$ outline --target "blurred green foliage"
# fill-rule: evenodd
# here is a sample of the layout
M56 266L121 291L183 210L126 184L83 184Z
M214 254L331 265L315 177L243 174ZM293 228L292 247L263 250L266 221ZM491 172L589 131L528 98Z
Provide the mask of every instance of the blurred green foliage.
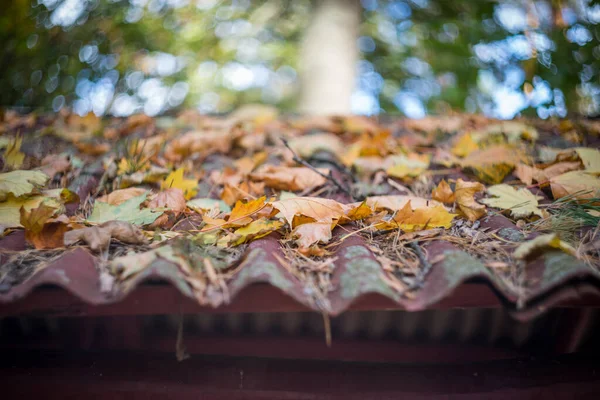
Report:
M13 0L4 3L0 21L0 102L1 106L54 110L67 106L82 114L88 111L125 115L141 111L154 115L176 107L196 107L205 112L223 112L248 102L272 103L284 110L293 110L297 95L298 48L302 33L311 20L312 0L262 2L245 0ZM363 0L363 19L359 44L361 55L354 107L358 113L403 113L413 117L459 109L507 118L521 112L546 117L570 112L596 116L600 111L600 3L586 0L493 1L447 0Z

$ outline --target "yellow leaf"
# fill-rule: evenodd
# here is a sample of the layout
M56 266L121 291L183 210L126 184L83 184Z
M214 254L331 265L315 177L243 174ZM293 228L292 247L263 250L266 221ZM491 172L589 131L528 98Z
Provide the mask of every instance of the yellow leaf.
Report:
M28 212L37 207L43 202L48 206L58 209L62 207L62 205L58 199L44 196L36 196L25 198L16 198L11 195L7 200L0 203L0 224L6 228L21 227L21 218L20 209L22 208L27 212Z
M402 155L398 156L388 157L393 159L394 164L385 171L389 176L397 178L414 177L418 176L427 170L430 164L431 156L427 154L419 154L413 153L406 156Z
M262 210L267 205L266 200L266 195L258 199L246 202L238 201L233 208L227 220L223 222L220 222L224 220L216 220L208 224L209 226L201 230L201 232L207 232L212 230L221 228L240 227L250 224L252 220L251 216ZM207 223L207 216L203 216L203 220Z
M184 168L182 167L170 173L161 184L161 189L163 190L171 188L176 188L182 190L184 193L186 200L192 199L197 193L198 180L194 179L184 179Z
M366 201L363 201L357 206L348 211L347 214L348 219L353 220L360 220L369 217L373 212L373 210L367 205Z
M455 194L456 202L462 212L470 221L474 221L480 218L486 214L486 210L485 206L476 202L474 198L474 194L485 190L485 186L478 182L468 182L458 179L455 189Z
M515 165L521 162L526 161L526 157L516 148L504 145L496 145L485 149L476 151L470 154L460 161L461 166L472 169L478 178L487 183L498 184L511 172Z
M391 221L377 224L376 228L381 230L394 229L398 228L408 232L425 229L442 227L447 229L451 227L452 221L457 214L449 213L444 206L440 205L433 207L412 209L410 202L408 202L403 209L399 210Z
M4 154L4 161L6 165L12 169L16 169L21 167L23 163L25 157L24 153L20 151L23 139L22 135L18 135L13 138L7 143L6 150Z
M575 149L582 162L587 173L600 174L600 150L593 148L585 148L581 147Z
M552 232L551 234L541 235L532 240L520 244L514 251L513 256L518 259L532 259L549 250L556 249L561 250L570 255L576 256L576 250L571 246L559 238L558 234Z
M469 133L461 135L455 143L451 150L452 154L453 154L459 157L464 157L475 151L479 149L479 145L474 141L472 135Z
M59 209L53 203L42 202L39 206L28 211L22 207L20 210L20 221L25 229L25 239L37 249L50 249L63 247L63 236L68 230L68 218L64 215L59 216L59 218L53 218Z
M586 199L596 198L600 196L600 179L596 176L589 174L584 171L572 171L554 177L550 179L551 189L555 200L568 196L581 200Z
M5 200L10 193L15 197L19 197L24 195L28 195L41 188L46 184L49 179L49 177L43 173L38 171L32 171L19 170L0 174L0 201Z
M488 194L496 197L479 200L484 204L504 210L510 210L513 217L518 218L528 217L533 214L543 217L543 213L538 207L538 201L541 197L536 196L527 189L523 188L517 190L513 187L506 184L502 184L498 185L492 186L487 189Z
M251 223L243 227L236 229L231 236L228 235L217 242L221 246L234 246L249 242L264 237L281 228L284 224L280 221L274 220L268 220L263 218L251 222Z

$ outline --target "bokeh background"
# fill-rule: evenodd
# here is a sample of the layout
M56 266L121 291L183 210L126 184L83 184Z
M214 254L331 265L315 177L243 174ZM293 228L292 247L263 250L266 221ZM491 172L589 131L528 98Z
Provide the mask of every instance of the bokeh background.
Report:
M80 114L125 116L140 112L153 116L179 108L195 108L208 113L226 112L247 103L267 103L286 111L295 111L299 90L299 44L316 5L310 0L284 0L264 2L245 0L12 0L3 2L0 21L0 106L58 112L67 107ZM589 0L488 1L480 0L362 0L356 84L352 95L352 111L361 114L399 114L414 118L454 111L480 112L497 118L511 118L518 115L536 115L542 118L572 114L596 116L600 113L600 2Z

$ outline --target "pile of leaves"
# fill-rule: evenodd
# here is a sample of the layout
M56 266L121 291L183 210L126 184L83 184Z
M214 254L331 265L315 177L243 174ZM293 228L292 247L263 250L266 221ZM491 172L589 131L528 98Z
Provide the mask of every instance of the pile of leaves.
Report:
M492 272L506 278L507 284L518 285L521 263L551 249L559 249L585 261L592 268L599 268L600 174L600 123L586 120L540 121L500 121L469 115L383 122L363 117L285 117L268 107L252 106L219 118L185 111L175 116L154 118L138 115L123 119L100 119L91 114L83 117L65 112L54 115L3 113L0 125L0 247L5 248L0 283L13 274L26 253L40 261L50 249L53 258L62 248L83 247L96 254L100 271L114 281L126 282L156 258L175 259L199 298L217 292L226 297L226 281L238 272L246 244L264 238L280 241L286 259L280 262L300 279L312 282L324 299L333 286L329 278L334 267L336 247L352 237L360 237L373 252L390 287L407 296L420 288L435 261L427 257L427 244L433 240L450 242L485 262ZM507 221L516 228L507 236L487 223L496 217ZM26 247L12 249L1 244L22 234ZM35 271L48 264L38 262Z

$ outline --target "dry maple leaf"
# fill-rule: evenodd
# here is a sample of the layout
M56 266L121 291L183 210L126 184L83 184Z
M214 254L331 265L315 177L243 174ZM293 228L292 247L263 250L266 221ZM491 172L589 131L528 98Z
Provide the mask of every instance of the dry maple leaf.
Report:
M600 179L596 176L589 174L584 171L572 171L554 177L550 179L551 190L555 200L568 196L572 196L574 198L579 200L596 198L600 197Z
M454 196L455 195L456 202L463 214L471 221L475 221L486 214L486 210L485 206L476 202L474 198L475 193L485 191L485 186L478 182L468 182L458 179L456 183Z
M63 247L63 234L69 230L69 220L64 214L57 218L53 218L59 210L54 205L46 203L41 203L38 207L28 210L23 207L20 210L20 223L25 229L25 239L37 249L50 249Z
M283 223L280 221L262 218L257 220L256 220L245 226L237 229L232 233L218 240L217 244L222 247L239 245L266 236L282 227Z
M498 185L492 186L487 189L488 194L496 197L479 200L484 204L504 210L510 210L512 216L516 218L522 218L527 217L533 214L543 217L544 215L538 207L538 201L541 197L535 195L525 188L517 189L506 184L502 184Z
M17 170L5 173L0 173L0 201L4 201L8 196L10 194L17 198L24 195L28 195L40 189L48 182L49 178L44 172L37 171Z
M109 221L100 225L66 232L64 235L64 246L70 246L80 241L84 242L89 245L91 250L97 252L101 252L107 250L110 244L111 239L113 238L125 243L132 244L143 244L147 242L146 238L141 230L135 226L127 222L121 221Z
M300 191L324 185L328 180L309 168L305 167L289 167L269 165L265 165L254 173L250 174L250 179L264 182L265 186L281 190ZM317 170L325 175L329 175L329 169L320 168Z
M266 200L266 196L261 197L261 198L249 201L248 202L238 201L233 208L227 220L219 219L213 219L204 215L203 219L208 225L200 231L202 232L208 232L214 230L235 227L242 227L251 223L254 220L250 217L255 214L256 214L267 206Z
M515 168L514 174L524 183L531 186L533 182L547 182L549 179L567 172L580 169L580 162L559 162L543 169L540 169L523 164L518 164Z
M277 201L271 203L274 209L278 210L287 222L291 228L294 228L302 223L315 222L324 222L332 225L346 215L346 212L353 207L345 205L333 200L314 197L295 197L284 200Z
M409 232L439 227L450 228L452 221L457 214L449 213L443 205L439 205L432 207L413 209L410 201L401 209L396 212L391 220L378 223L375 228L380 230L399 229Z
M331 223L323 222L312 222L297 226L292 232L292 236L295 237L295 242L299 248L304 249L318 243L326 244L331 240L332 236Z
M159 227L167 229L173 226L180 214L184 212L187 206L186 204L186 200L182 191L176 188L171 188L160 192L153 196L148 203L149 208L155 209L166 208L165 212L152 223L149 227L151 229Z
M455 201L455 196L449 184L443 179L442 179L436 188L433 189L432 194L432 199L446 204L453 204Z

